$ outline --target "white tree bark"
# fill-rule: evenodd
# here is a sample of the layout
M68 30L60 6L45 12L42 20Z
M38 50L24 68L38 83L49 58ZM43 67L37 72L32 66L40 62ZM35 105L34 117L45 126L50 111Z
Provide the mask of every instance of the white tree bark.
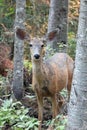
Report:
M14 67L13 82L13 91L15 96L19 101L23 96L23 59L24 45L24 41L19 39L18 36L17 38L15 33L15 37L14 50ZM15 31L17 27L24 29L25 16L25 12L26 0L16 0L16 9L15 24Z
M72 87L71 95L70 100L68 114L68 119L67 130L87 130L87 0L81 0L80 9L79 23L78 28L78 34L77 45L76 52L75 67L73 80Z
M58 28L59 30L59 32L56 36L54 40L50 43L52 48L58 51L58 45L56 44L63 42L61 43L67 44L67 24L68 20L67 22L68 14L68 0L50 0L50 8L49 13L48 28L48 33Z

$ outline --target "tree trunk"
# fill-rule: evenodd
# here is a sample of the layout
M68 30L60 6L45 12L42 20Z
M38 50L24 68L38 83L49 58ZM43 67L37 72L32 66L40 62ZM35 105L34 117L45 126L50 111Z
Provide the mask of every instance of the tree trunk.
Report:
M78 28L78 34L77 45L76 52L75 67L73 79L71 95L70 100L68 114L68 119L67 130L87 130L87 0L81 0L80 9L79 23Z
M15 33L15 37L14 50L14 66L13 81L13 90L15 97L19 100L21 100L23 96L23 59L24 45L24 41L19 39L18 36L17 38ZM25 16L25 12L26 0L16 0L16 11L15 26L15 31L17 27L24 29Z
M52 48L56 50L57 51L59 50L58 46L58 42L59 43L67 44L67 24L68 10L68 0L50 0L50 8L49 13L48 28L48 33L56 29L60 30L59 31L56 36L54 40L53 39L51 43L50 43ZM66 52L66 49L63 50ZM48 43L49 45L49 42Z

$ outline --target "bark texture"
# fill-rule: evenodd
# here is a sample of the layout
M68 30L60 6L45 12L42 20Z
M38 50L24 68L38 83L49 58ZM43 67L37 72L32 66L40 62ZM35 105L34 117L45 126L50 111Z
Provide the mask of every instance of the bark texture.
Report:
M68 114L68 119L67 130L87 130L87 0L81 0L80 9L79 23L78 28L78 34L77 45L76 52L75 67L73 80L72 87L71 95L70 100Z
M24 41L19 39L16 35L15 33L15 37L14 50L14 69L13 84L13 91L15 96L18 100L22 99L23 95L23 59L24 45ZM15 24L15 31L17 27L24 29L25 16L25 12L26 0L16 0L16 9Z
M58 43L62 43L66 44L67 42L67 23L68 9L68 0L50 0L50 8L49 13L48 28L48 33L56 29L58 29L58 32L54 40L51 41L53 42L50 42L52 48L58 51Z

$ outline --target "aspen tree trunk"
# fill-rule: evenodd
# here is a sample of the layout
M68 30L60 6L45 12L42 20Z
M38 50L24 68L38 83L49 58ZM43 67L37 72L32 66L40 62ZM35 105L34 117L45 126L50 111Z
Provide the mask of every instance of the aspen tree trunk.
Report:
M58 43L62 43L67 44L67 26L68 12L68 0L50 0L50 8L49 13L48 28L48 33L56 29L60 30L59 31L56 36L54 40L50 43L52 48L56 50L57 51L59 50L58 45ZM66 52L66 48L64 51ZM48 43L49 45L49 42Z
M87 130L87 0L81 0L80 7L80 14L79 19L78 32L77 45L76 52L75 67L73 79L71 95L70 100L68 114L68 119L67 130Z
M14 65L13 80L13 90L15 97L19 100L21 100L23 96L23 59L24 45L24 41L19 39L18 36L17 38L15 33L15 37L14 50ZM24 29L25 16L25 12L26 0L16 0L16 9L15 24L15 31L17 27Z

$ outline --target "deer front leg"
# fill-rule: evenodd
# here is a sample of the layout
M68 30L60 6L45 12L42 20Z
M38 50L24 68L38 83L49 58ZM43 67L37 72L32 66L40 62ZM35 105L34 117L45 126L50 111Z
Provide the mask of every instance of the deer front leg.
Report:
M41 129L43 117L43 97L37 95L38 108L38 120L40 121L39 125L38 130L42 130Z

